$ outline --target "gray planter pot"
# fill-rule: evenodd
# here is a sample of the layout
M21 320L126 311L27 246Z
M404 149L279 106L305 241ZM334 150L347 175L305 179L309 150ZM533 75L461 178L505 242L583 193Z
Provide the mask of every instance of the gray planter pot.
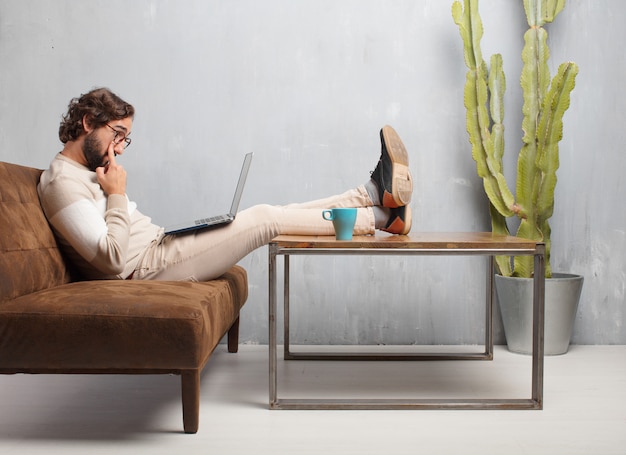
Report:
M553 273L553 277L545 281L545 314L544 351L545 355L558 355L566 353L568 349L578 306L583 283L583 276L559 273ZM495 279L496 291L504 328L508 349L513 352L525 354L532 354L532 314L533 280L526 278L515 278L496 275Z

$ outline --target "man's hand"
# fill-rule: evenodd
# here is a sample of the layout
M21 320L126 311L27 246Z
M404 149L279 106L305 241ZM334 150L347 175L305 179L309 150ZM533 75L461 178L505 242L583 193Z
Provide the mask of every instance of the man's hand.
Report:
M109 162L104 166L96 168L96 173L98 182L107 195L116 194L126 194L126 172L121 165L116 164L114 146L113 142L109 146L107 152Z

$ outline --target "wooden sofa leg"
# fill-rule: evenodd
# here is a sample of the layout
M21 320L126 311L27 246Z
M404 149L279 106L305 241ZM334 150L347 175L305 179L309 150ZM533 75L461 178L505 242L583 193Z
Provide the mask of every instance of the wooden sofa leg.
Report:
M228 331L228 352L233 353L238 352L239 336L239 316Z
M185 370L181 372L181 384L183 415L183 424L185 433L197 433L199 425L200 391L200 370Z

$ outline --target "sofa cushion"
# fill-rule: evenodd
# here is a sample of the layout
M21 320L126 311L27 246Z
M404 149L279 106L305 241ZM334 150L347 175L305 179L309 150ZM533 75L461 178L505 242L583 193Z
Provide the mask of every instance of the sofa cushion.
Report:
M72 277L41 208L36 188L41 170L0 162L0 233L0 302L37 291L70 282Z
M64 369L111 371L118 369L154 370L193 369L203 366L214 348L238 316L240 309L247 297L246 270L236 266L219 279L208 282L112 281L76 282L26 295L0 304L0 350L1 368L9 370Z

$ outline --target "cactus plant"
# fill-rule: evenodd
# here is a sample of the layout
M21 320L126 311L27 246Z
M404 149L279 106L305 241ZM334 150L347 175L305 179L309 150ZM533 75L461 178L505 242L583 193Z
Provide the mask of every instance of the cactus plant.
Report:
M517 216L521 220L516 236L544 242L546 246L546 277L551 277L550 256L550 226L548 221L553 212L556 174L559 164L559 143L563 134L563 117L570 104L570 94L574 87L578 66L572 62L562 63L552 81L548 66L549 52L544 24L552 22L565 6L565 0L522 0L529 26L525 34L522 55L523 66L520 81L523 93L523 144L518 156L515 196L511 191L503 175L504 133L503 119L504 113L503 98L506 84L501 54L491 56L489 69L483 59L480 44L483 33L482 21L478 9L478 0L465 0L463 5L457 0L452 5L452 16L460 31L464 46L464 55L467 71L464 95L467 128L477 171L489 200L492 232L508 235L507 217ZM500 256L495 259L500 273L506 276L531 277L533 272L532 257L524 256L512 258Z

